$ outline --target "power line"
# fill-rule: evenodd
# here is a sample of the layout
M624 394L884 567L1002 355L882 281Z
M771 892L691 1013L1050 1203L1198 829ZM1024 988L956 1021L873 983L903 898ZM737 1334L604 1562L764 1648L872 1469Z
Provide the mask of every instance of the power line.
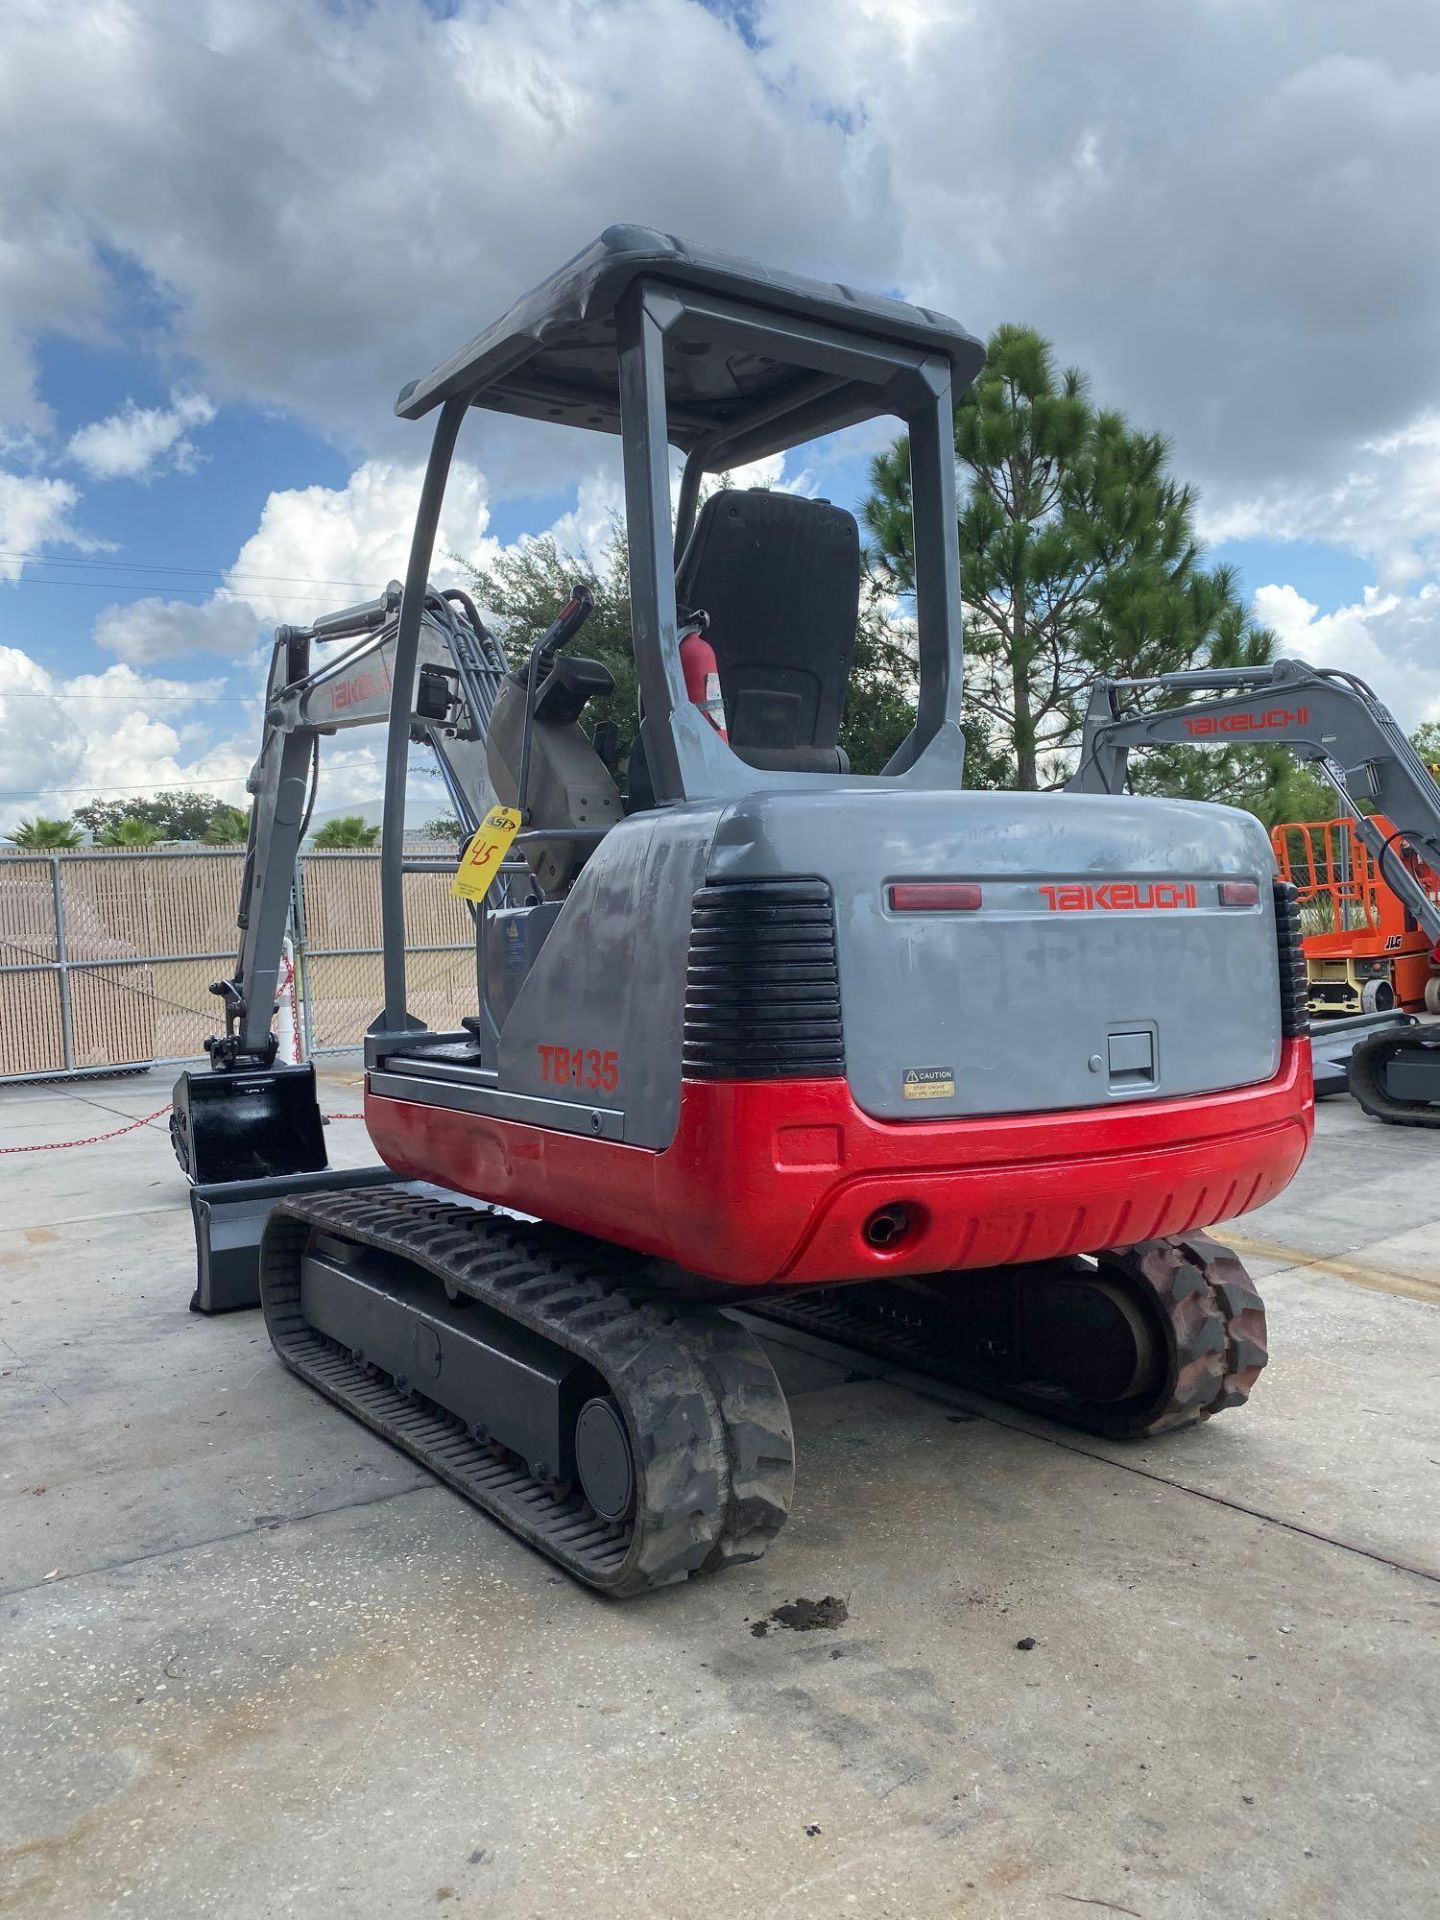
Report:
M147 705L164 700L184 702L190 704L249 704L251 700L263 704L263 696L194 696L183 694L153 694L143 690L134 694L68 693L16 690L0 688L0 702L10 699L83 700L106 700L142 702Z
M129 784L105 783L101 785L36 787L19 790L0 790L0 800L27 799L40 795L85 793L99 795L128 792L164 793L168 792L187 793L196 791L196 782L202 775L191 781L158 785L152 782ZM432 765L407 763L407 772L435 776L438 770ZM383 792L347 800L341 804L365 804L372 800L383 798ZM231 782L241 776L214 775L208 777L221 784Z
M132 586L120 583L24 575L6 584L16 590L37 586L64 587L96 593L106 593L114 597L161 597L156 586ZM211 600L212 589L171 587L163 589L166 598L200 603ZM332 595L314 593L306 594L288 593L281 597L290 605L332 605ZM237 595L233 602L219 602L225 604L248 605L242 596ZM257 624L268 624L261 616L256 615ZM352 586L351 590L362 592L367 589Z
M363 592L371 590L366 584L304 576L283 576L222 568L207 568L182 566L171 563L129 562L108 558L68 557L51 553L0 549L0 560L45 564L70 568L107 568L113 571L137 571L205 577L225 578L332 587Z

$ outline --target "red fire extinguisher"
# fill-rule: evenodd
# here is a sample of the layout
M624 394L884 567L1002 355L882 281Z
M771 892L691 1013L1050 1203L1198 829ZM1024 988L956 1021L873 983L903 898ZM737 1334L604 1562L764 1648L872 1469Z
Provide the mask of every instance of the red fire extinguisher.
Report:
M702 710L721 737L729 742L717 658L714 648L700 631L691 630L680 641L679 652L688 698Z

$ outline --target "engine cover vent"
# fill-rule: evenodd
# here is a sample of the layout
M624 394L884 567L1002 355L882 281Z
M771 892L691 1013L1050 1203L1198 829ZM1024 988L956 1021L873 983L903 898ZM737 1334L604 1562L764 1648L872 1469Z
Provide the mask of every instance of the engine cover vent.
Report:
M790 1077L844 1077L845 1065L832 893L827 882L812 877L709 883L694 893L685 1000L683 1071L688 1078L763 1079Z
M1295 885L1282 881L1275 881L1275 901L1282 1035L1287 1038L1302 1037L1311 1031L1308 1004L1308 977L1301 939L1300 915Z

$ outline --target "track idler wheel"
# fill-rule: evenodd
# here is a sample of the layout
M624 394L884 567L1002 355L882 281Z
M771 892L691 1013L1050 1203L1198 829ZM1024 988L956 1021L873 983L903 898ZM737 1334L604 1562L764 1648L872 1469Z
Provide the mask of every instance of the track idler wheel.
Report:
M1266 1325L1262 1300L1235 1255L1200 1232L1033 1266L946 1275L941 1282L919 1282L931 1299L944 1298L947 1343L959 1358L968 1348L991 1372L983 1391L1110 1437L1145 1437L1191 1424L1244 1402L1266 1361ZM977 1343L970 1329L985 1325L988 1337Z
M1155 1334L1146 1378L1134 1396L1114 1403L1109 1420L1097 1409L1097 1429L1127 1436L1149 1436L1203 1421L1219 1411L1244 1405L1268 1359L1266 1319L1261 1297L1234 1253L1199 1232L1105 1252L1096 1257L1102 1282L1120 1286L1135 1315L1148 1315Z
M607 1395L592 1397L582 1408L576 1420L573 1442L578 1482L585 1499L600 1518L613 1524L627 1520L634 1511L636 1486L635 1461L623 1417L614 1400Z

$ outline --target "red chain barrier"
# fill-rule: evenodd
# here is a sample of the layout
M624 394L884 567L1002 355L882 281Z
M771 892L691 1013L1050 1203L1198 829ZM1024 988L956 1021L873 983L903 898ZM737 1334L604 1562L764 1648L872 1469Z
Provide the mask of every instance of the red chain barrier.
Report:
M172 1102L168 1101L153 1112L113 1130L79 1139L45 1143L32 1143L0 1147L0 1156L30 1151L56 1150L93 1144L109 1140L144 1126L169 1111Z
M29 1143L0 1147L0 1156L35 1151L46 1151L82 1147L107 1141L143 1127L170 1110L172 1102L168 1101L153 1112L115 1129L92 1136L55 1142ZM325 1120L364 1120L364 1112L343 1112L324 1115Z

